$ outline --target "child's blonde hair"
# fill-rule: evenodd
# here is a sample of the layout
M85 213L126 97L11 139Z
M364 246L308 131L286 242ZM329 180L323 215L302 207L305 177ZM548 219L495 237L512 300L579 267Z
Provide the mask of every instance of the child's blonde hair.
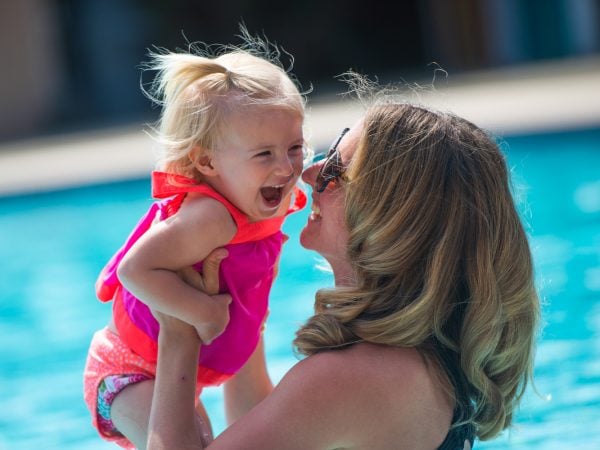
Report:
M194 47L188 52L176 52L150 53L151 61L147 65L148 69L158 71L149 91L144 91L151 100L162 106L162 111L158 126L154 131L156 139L162 144L164 149L157 166L161 170L182 175L200 180L200 176L194 166L203 153L212 151L226 130L227 120L233 112L246 111L250 108L261 107L284 109L304 117L305 100L294 82L278 62L279 50L269 51L270 43L258 40L251 41L246 33L246 45L242 48L230 46L222 47L220 54L211 55L208 50L201 51Z

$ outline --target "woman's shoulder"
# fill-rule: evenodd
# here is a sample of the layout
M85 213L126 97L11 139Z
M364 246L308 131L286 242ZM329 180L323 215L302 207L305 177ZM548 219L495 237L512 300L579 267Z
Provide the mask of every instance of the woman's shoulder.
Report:
M305 359L297 366L296 370L301 371L303 377L308 376L320 379L323 386L352 386L354 395L364 393L370 396L375 395L379 392L389 399L395 395L403 397L405 401L413 396L423 400L422 396L415 393L437 392L437 375L423 357L416 349L366 343L357 343L345 349L323 351Z
M451 422L453 406L448 394L438 382L439 377L416 349L395 347L365 343L360 343L341 350L323 351L305 359L295 366L290 373L292 383L296 380L304 385L303 394L317 405L315 410L332 422L352 424L353 441L368 443L374 448L379 441L383 449L390 443L386 439L394 439L397 446L401 442L408 448L432 448L443 441Z
M352 366L353 370L344 372L344 376L351 379L359 374L367 374L371 377L378 376L389 377L390 373L394 373L396 377L400 375L410 378L414 377L416 381L421 380L423 376L428 376L429 369L423 358L417 350L413 348L397 347L361 342L342 349L322 351L303 360L297 367L305 371L323 373L338 371L342 367Z

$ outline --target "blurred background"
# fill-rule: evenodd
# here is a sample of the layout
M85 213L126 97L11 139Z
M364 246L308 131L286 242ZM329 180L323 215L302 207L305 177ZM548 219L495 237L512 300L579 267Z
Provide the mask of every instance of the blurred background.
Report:
M0 449L116 449L97 438L82 400L81 375L91 334L107 322L111 307L96 301L93 286L99 271L150 204L148 175L154 164L155 145L143 132L145 124L156 119L159 113L140 92L140 66L153 46L185 50L190 42L239 44L239 23L243 21L252 34L264 35L294 57L293 71L308 95L307 131L314 149L324 150L340 129L360 117L362 107L338 94L347 89L335 76L352 69L385 83L402 83L407 99L458 113L492 132L506 156L512 173L514 196L530 237L543 309L544 326L540 333L535 373L537 393L530 389L517 416L515 429L492 442L476 444L476 449L562 449L567 446L588 450L600 449L600 191L600 0L332 0L289 2L266 0L222 0L215 3L186 0L0 0L0 278ZM295 328L310 315L314 291L333 282L321 261L291 238L282 257L280 275L274 287L266 336L269 370L275 382L297 361L290 348ZM208 389L203 396L217 433L225 427L220 389ZM304 211L289 218L285 225L287 234L297 236L309 212Z
M3 67L0 86L0 140L124 123L155 116L139 89L140 67L152 45L174 49L187 47L188 42L237 43L238 22L244 21L251 33L264 34L295 57L294 72L305 87L314 86L312 98L339 92L342 87L332 78L350 68L386 81L402 79L431 79L432 69L430 63L435 62L454 76L465 72L519 65L527 63L596 55L600 50L600 3L596 0L415 0L382 1L340 0L290 2L267 0L231 0L215 2L179 0L3 0L0 6L0 49Z

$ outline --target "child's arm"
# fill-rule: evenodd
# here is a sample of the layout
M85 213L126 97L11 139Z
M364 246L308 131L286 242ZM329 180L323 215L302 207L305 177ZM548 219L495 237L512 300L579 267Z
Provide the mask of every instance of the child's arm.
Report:
M204 342L208 343L222 332L228 321L228 305L218 300L219 296L210 296L189 285L179 276L178 272L202 260L214 249L228 243L235 234L236 225L225 207L219 202L210 198L189 194L177 213L169 218L152 226L132 247L120 263L118 270L119 279L130 292L153 309L175 317L193 325Z

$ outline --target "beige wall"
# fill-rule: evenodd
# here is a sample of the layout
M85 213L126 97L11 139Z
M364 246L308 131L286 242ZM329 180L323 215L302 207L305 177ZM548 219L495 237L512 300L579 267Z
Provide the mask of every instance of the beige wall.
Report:
M0 87L0 138L16 136L26 133L46 123L57 108L58 95L63 78L60 44L57 22L51 2L44 0L2 0L0 7L0 69L2 73Z

